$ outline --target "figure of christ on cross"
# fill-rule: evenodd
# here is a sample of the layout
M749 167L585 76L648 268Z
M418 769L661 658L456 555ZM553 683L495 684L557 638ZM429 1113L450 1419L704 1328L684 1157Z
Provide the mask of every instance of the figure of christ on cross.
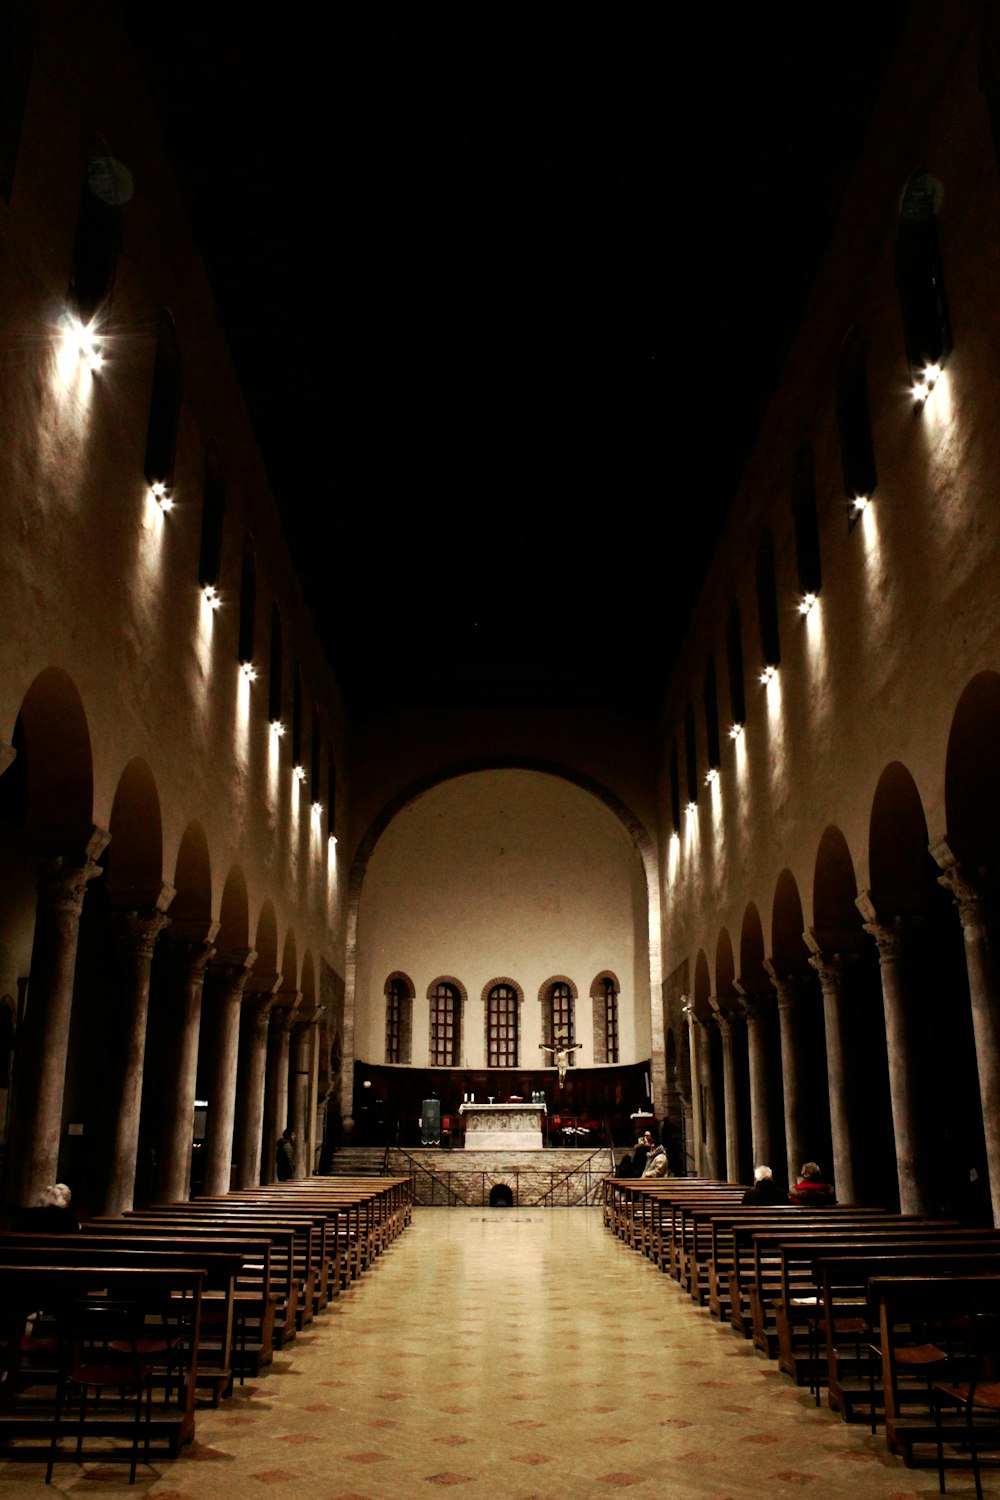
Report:
M540 1048L553 1054L552 1061L558 1071L558 1082L561 1089L565 1079L571 1054L580 1048L583 1044L569 1044L561 1040L554 1044L539 1044Z

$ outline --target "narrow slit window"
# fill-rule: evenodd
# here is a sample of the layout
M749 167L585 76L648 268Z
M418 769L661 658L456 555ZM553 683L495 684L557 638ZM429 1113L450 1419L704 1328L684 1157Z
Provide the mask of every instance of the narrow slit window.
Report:
M710 656L706 662L704 678L704 704L707 756L709 770L717 770L721 763L721 755L717 687L714 659Z
M206 450L200 547L199 556L199 584L203 589L212 591L213 597L217 591L220 577L225 504L225 491L221 461L216 445L212 441Z
M848 505L848 519L851 528L876 491L877 474L866 371L866 344L861 329L854 325L847 333L840 354L837 384L837 418L840 441L843 479Z
M756 575L758 614L763 662L765 669L779 667L781 658L773 539L770 531L764 530L758 544Z
M738 605L734 602L730 610L727 623L726 640L730 707L733 727L743 726L746 721L745 687L741 619Z
M145 477L150 485L169 485L173 480L181 398L181 355L175 325L169 313L163 311L159 322L151 392L144 469Z
M238 660L244 667L249 667L253 661L255 638L256 592L256 573L253 549L249 539L244 545L242 561L238 645Z
M822 577L813 454L810 444L802 443L797 454L793 473L792 506L798 578L802 600L816 597L822 588Z
M283 645L280 613L276 603L272 604L271 619L268 688L268 713L271 724L283 725Z

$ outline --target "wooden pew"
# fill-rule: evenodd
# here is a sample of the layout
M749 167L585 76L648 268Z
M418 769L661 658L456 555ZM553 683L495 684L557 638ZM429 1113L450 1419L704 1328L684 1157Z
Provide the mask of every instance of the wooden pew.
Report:
M91 1234L49 1235L27 1232L0 1234L0 1256L5 1264L24 1266L64 1265L68 1262L83 1269L98 1266L147 1269L196 1268L203 1272L199 1356L194 1376L197 1387L210 1389L214 1406L233 1391L232 1344L236 1283L245 1260L245 1250L224 1241L174 1241L170 1239Z
M1000 1317L1000 1274L948 1276L874 1276L869 1281L870 1317L873 1328L877 1329L882 1358L881 1383L884 1401L886 1442L891 1452L900 1452L908 1466L913 1463L915 1445L935 1442L934 1424L930 1418L911 1418L902 1413L900 1384L906 1373L900 1371L896 1358L901 1329L905 1338L914 1322L943 1322L984 1313Z
M152 1415L149 1430L151 1455L176 1458L181 1446L194 1436L194 1398L200 1333L201 1289L205 1274L199 1267L135 1267L116 1264L85 1266L70 1264L25 1265L0 1261L0 1304L6 1347L14 1365L3 1384L4 1396L0 1411L0 1439L6 1460L47 1462L55 1421L52 1387L56 1366L39 1371L39 1382L31 1385L29 1373L20 1362L20 1336L28 1316L41 1308L53 1313L53 1327L60 1331L74 1304L97 1295L138 1302L152 1317L167 1304L179 1311L179 1360L180 1404L159 1403ZM108 1405L89 1409L82 1431L83 1439L131 1436L134 1422ZM66 1413L58 1425L59 1434L73 1440L72 1448L60 1452L56 1457L77 1462L75 1439L82 1430L78 1415ZM83 1453L84 1459L109 1460L109 1452L104 1448ZM57 1333L57 1364L64 1358Z

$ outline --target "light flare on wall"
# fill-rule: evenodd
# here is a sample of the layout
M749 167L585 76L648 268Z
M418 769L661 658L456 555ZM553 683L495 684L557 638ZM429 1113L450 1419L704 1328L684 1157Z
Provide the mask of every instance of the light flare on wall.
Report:
M728 732L730 739L734 741L738 740L742 737L744 729L744 724L740 722L731 724Z
M161 511L168 512L173 508L174 501L165 482L156 480L149 488L149 497L157 504Z
M201 594L203 602L210 611L214 612L221 608L222 601L216 586L212 584L206 584L202 587Z
M711 786L718 782L719 778L719 769L716 767L710 767L706 774L704 779L707 786Z
M808 616L813 610L817 602L818 594L811 592L805 592L800 597L798 604L798 612L804 616Z
M248 683L252 683L257 680L257 671L252 661L245 661L240 664L241 675Z
M249 756L249 732L251 705L251 681L241 669L237 676L236 708L234 722L234 753L240 767L245 770Z
M306 778L305 766L300 763L293 766L293 777L295 782L299 784L303 783Z
M679 833L675 831L671 834L668 844L667 877L671 881L675 876L679 867L681 852L681 842Z
M92 375L96 374L104 365L103 341L95 319L85 325L74 312L66 312L60 320L60 329L66 361L63 368L73 365L82 366Z
M778 674L778 667L772 664L766 664L759 674L758 679L763 686L770 687L777 680Z
M285 735L286 731L284 724L280 719L275 719L271 721L271 731L275 739L280 739Z

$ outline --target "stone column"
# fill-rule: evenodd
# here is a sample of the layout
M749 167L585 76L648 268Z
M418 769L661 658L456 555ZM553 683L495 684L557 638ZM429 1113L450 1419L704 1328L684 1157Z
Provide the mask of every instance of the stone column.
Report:
M727 1181L736 1183L740 1180L740 1148L737 1094L733 1049L733 1018L722 1006L717 997L711 996L710 1000L721 1036L723 1052L725 1157Z
M878 947L885 1019L891 1101L901 1213L926 1215L933 1211L933 1202L924 1159L919 1147L917 1088L915 1072L915 1049L902 964L907 927L904 918L898 916L889 920L879 920L869 892L859 893L856 903L865 920L864 930L874 938Z
M748 1060L750 1095L752 1151L754 1165L773 1165L773 1144L770 1126L767 1051L762 1010L764 1004L770 1002L770 996L751 993L737 981L734 986L741 998L741 1007L746 1018L748 1041Z
M302 999L302 992L285 990L278 993L269 1018L262 1152L262 1181L267 1184L276 1180L275 1147L288 1122L288 1085L290 1040L295 1012Z
M244 991L241 1010L238 1075L239 1081L234 1149L237 1167L236 1186L241 1189L259 1186L261 1177L262 1136L269 1014L282 978L280 974L260 975L253 973Z
M216 991L213 998L217 1021L208 1092L208 1118L205 1145L205 1168L204 1191L207 1196L216 1196L230 1192L241 1000L256 953L253 949L221 955L208 965Z
M804 1132L802 1123L803 1101L798 1039L797 1011L803 976L795 971L779 973L772 961L766 960L763 966L770 978L777 995L782 1065L782 1088L785 1134L785 1148L788 1183L798 1181L799 1170L805 1158Z
M33 1205L42 1189L56 1180L80 918L87 884L103 872L97 861L111 839L108 833L95 827L85 848L78 856L59 856L40 865L30 984L18 1070L16 1148L12 1155L15 1175L13 1191L18 1205Z
M699 1025L695 1014L693 1001L689 1000L682 1008L687 1019L689 1036L689 1048L691 1071L691 1096L694 1176L698 1177L705 1176L704 1165L703 1135L701 1100L701 1039Z
M306 1020L298 1021L293 1028L292 1072L290 1094L291 1124L296 1136L294 1177L301 1178L309 1174L311 1163L306 1163L307 1143L309 1134L307 1113L311 1064L312 1043L314 1034L314 1017Z
M200 1026L205 968L215 951L213 945L219 923L174 923L169 934L179 969L177 981L177 1021L171 1070L165 1082L165 1094L157 1156L156 1196L159 1203L186 1202L190 1194L191 1168Z
M114 1130L110 1165L103 1206L104 1215L120 1215L133 1207L149 1000L151 964L156 940L170 920L165 914L175 894L174 888L163 886L150 909L120 913L121 939L125 954L128 974L122 1084Z
M857 1201L847 1062L847 1040L843 1006L843 992L848 971L856 956L849 953L824 952L818 935L811 929L802 935L812 953L809 962L819 976L823 996L825 1036L833 1164L833 1179L839 1202L849 1204Z
M981 882L969 879L945 840L931 846L930 852L943 871L938 882L953 895L962 925L976 1053L985 1141L994 1223L1000 1225L1000 998L992 960L989 930L984 917Z

